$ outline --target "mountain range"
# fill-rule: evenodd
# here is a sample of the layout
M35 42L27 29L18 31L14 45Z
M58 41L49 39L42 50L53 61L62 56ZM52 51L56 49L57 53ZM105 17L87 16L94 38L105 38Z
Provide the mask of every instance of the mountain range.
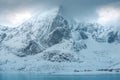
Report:
M38 14L34 16L20 25L15 28L11 28L3 26L0 26L0 71L35 71L43 73L66 73L87 72L92 71L90 72L99 71L112 71L119 72L120 70L120 30L118 30L111 26L104 26L100 24L96 23L85 23L77 22L72 19L65 17L61 8L56 8L52 10L50 10L42 14Z

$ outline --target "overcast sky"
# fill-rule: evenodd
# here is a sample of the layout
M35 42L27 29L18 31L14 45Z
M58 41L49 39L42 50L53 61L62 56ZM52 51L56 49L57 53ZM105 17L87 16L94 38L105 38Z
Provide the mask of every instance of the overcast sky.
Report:
M102 14L104 13L104 14L108 14L109 11L113 11L109 13L110 17L115 18L119 18L120 6L119 8L120 2L120 0L0 0L0 24L2 25L13 26L18 23L18 22L22 20L22 18L29 18L33 15L34 15L39 12L41 12L41 13L47 10L51 9L60 5L62 5L68 12L70 16L73 16L77 19L75 20L88 21L93 21L97 19L99 17L101 17L97 20L103 22L104 20L103 24L105 21L109 21L108 19L110 18L106 17L105 18L105 19L102 17L101 16L106 16ZM112 13L114 13L117 15L115 16L111 16ZM105 13L105 11L106 9L107 13ZM111 8L112 6L112 10ZM115 8L115 12L114 10ZM18 17L19 16L21 17Z

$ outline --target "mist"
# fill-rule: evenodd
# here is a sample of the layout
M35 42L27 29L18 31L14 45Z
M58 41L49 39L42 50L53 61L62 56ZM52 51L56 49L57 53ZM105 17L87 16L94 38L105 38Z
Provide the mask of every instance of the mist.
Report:
M83 22L93 22L97 20L99 16L98 11L99 13L99 9L106 7L106 6L111 7L111 6L117 8L119 8L119 4L120 4L119 0L0 0L0 25L11 26L15 26L14 21L14 16L16 16L16 14L22 14L22 15L26 13L26 12L30 14L32 16L38 13L42 13L46 11L56 7L63 6L63 7L68 14L66 14L72 17L76 20ZM19 19L16 23L16 25L18 21L19 23Z

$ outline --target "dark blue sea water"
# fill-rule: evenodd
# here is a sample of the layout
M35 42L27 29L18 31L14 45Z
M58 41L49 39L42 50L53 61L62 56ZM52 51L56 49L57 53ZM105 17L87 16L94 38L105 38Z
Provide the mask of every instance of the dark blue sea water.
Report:
M8 73L10 74L6 73L0 73L0 80L120 80L120 74L100 74L94 75L96 74L92 75L42 75L38 73L39 74L29 73L31 74L23 73Z

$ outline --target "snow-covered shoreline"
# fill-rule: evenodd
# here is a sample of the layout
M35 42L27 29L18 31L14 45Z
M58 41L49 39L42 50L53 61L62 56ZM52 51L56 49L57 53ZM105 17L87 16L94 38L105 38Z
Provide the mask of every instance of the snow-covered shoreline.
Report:
M71 76L69 75L73 76L86 75L107 75L111 74L109 75L116 74L120 74L120 72L111 72L101 71L87 72L74 72L68 73L70 72L66 72L52 73L54 72L48 73L43 73L34 71L30 72L32 71L14 71L10 72L4 71L0 71L0 74L26 74L30 75L28 74L41 75L51 75L56 76L54 75L63 76Z

